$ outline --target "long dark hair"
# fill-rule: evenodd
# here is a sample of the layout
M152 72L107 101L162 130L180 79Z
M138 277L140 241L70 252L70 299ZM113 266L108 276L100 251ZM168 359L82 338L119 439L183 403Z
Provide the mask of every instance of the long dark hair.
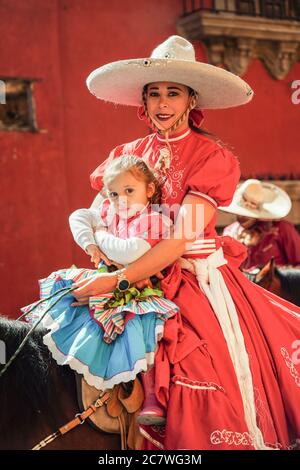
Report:
M191 119L188 119L188 123L191 130L196 133L202 135L211 139L216 142L223 147L228 147L228 145L223 142L219 137L205 129L200 127L201 128L195 127ZM188 90L190 96L195 94L195 91L191 88L187 86Z

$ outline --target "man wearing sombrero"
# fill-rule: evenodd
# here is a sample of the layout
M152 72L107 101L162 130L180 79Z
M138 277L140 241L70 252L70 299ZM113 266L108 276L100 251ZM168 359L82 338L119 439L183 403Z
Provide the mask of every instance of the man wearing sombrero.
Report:
M107 160L98 167L91 176L92 187L101 191L103 172L108 161L126 154L134 154L142 158L155 169L163 185L163 199L164 209L176 204L178 210L172 215L175 223L174 232L170 238L161 241L138 260L123 270L121 274L131 284L150 277L166 267L168 275L160 282L165 295L179 306L180 313L166 322L165 332L156 357L155 394L166 413L166 427L140 426L145 439L144 447L155 449L286 449L296 446L296 437L300 435L300 369L292 360L292 344L300 338L299 309L249 282L238 268L245 255L245 248L231 237L217 237L215 229L215 207L230 205L240 174L238 159L229 151L199 130L202 118L200 109L227 108L244 104L250 101L253 95L251 88L240 78L222 69L196 61L193 46L182 37L172 36L158 46L148 58L122 60L105 65L91 73L87 80L88 89L98 98L110 102L138 107L139 118L147 119L155 133L115 148ZM114 290L119 274L98 274L90 280L80 281L74 293L78 303L84 304L90 296ZM195 220L198 211L204 213L201 222Z
M248 250L247 257L243 264L243 269L249 269L258 266L264 266L272 257L278 266L283 265L296 265L300 264L300 237L294 226L289 222L281 219L287 216L291 209L291 201L287 193L277 186L269 182L264 182L254 179L250 179L242 183L236 191L230 205L219 209L237 215L237 221L224 228L223 235L228 235L240 241L246 245Z

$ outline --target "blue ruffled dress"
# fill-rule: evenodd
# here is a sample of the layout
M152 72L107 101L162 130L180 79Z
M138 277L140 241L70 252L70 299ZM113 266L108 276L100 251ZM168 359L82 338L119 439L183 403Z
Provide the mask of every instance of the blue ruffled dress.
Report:
M33 324L44 314L46 309L50 308L42 320L42 324L50 331L42 339L59 365L68 365L77 372L83 374L86 382L100 390L112 388L116 384L133 380L139 372L146 371L148 367L154 364L154 356L157 344L163 335L164 323L168 318L176 314L179 309L174 303L164 298L161 290L155 289L147 298L147 290L140 292L135 288L122 302L116 300L116 292L98 297L91 297L89 305L81 306L71 306L75 299L72 293L68 293L55 305L51 307L61 294L61 288L72 287L73 283L96 274L96 270L70 268L57 271L53 273L48 277L39 281L40 287L40 298L46 300L36 307L36 302L20 309L26 314L26 320ZM51 299L47 300L50 294L55 294Z

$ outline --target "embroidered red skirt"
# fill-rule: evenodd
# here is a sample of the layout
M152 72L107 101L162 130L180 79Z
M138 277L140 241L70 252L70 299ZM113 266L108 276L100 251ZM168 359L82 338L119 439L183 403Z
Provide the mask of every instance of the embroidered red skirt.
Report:
M175 263L162 283L166 298L174 301L180 308L180 313L167 321L163 338L156 356L156 395L167 411L166 427L142 426L141 431L144 436L144 449L255 450L253 439L245 420L245 406L242 399L240 388L222 329L209 300L201 289L195 276ZM272 294L249 281L237 267L244 257L243 246L228 237L222 237L220 242L228 263L219 268L235 306L248 357L252 377L257 425L262 434L264 443L267 447L278 449L289 449L300 448L300 308Z

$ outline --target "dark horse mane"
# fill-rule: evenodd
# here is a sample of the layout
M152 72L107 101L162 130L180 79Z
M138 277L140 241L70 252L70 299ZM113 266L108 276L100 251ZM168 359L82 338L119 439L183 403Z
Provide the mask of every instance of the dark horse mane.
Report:
M20 353L15 360L0 379L0 398L1 402L0 421L0 433L5 431L5 427L8 422L14 421L14 426L18 426L21 431L29 426L33 427L42 413L51 426L55 423L55 413L49 413L49 408L53 402L53 409L59 406L59 391L55 385L58 374L60 379L67 381L73 373L68 367L57 367L42 339L47 330L38 326ZM31 327L30 325L22 321L11 320L0 315L0 339L4 342L6 350L6 362L10 358L26 335Z
M290 267L287 268L275 267L275 275L279 278L281 285L282 289L288 294L288 296L294 299L294 303L300 306L300 270Z

